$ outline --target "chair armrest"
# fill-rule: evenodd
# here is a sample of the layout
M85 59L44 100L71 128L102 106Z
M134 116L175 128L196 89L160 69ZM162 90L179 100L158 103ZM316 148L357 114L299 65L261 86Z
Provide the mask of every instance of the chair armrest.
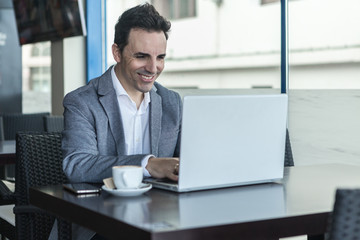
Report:
M33 213L37 213L50 214L44 210L41 209L37 207L30 205L21 205L19 206L15 206L13 211L14 211L15 214L24 214Z

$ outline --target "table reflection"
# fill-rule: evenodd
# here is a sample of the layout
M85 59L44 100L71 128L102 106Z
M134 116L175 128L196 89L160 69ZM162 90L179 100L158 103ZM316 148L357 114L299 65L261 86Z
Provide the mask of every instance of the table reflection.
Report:
M274 183L267 183L265 184L201 191L186 193L174 193L163 190L154 189L143 195L136 197L117 197L102 193L104 206L108 214L112 214L123 221L141 228L155 230L165 230L182 228L207 226L220 223L224 224L245 221L252 221L279 217L284 215L286 210L284 195L284 188L282 184Z
M9 154L10 153L15 153L16 144L15 140L3 140L5 141L0 141L0 152L5 154L5 153Z
M15 140L6 140L4 141L0 141L0 165L10 164L14 164L15 163L16 155L16 144Z

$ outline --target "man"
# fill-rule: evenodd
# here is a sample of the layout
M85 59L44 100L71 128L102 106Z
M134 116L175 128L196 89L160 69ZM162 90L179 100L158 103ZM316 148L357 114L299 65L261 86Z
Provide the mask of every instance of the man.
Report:
M123 165L141 165L145 176L160 178L166 177L175 181L179 180L177 175L181 125L181 116L182 108L180 95L165 88L155 81L163 70L168 36L171 24L158 13L151 4L143 4L128 10L121 15L115 27L115 37L112 52L116 65L112 66L101 76L92 80L86 85L66 95L63 102L64 106L65 127L62 144L64 157L63 168L70 181L75 182L102 182L103 178L111 177L112 166Z
M163 70L170 22L161 17L151 4L143 4L128 10L121 15L115 27L115 38L112 51L116 64L108 69L103 75L92 80L86 85L66 95L64 99L64 109L65 126L62 144L64 158L63 163L63 169L71 182L101 182L112 175L112 166L123 165L141 165L145 176L152 176L158 178L166 177L173 180L178 181L177 175L181 125L181 117L182 107L180 95L154 82ZM73 239L90 239L95 233L79 226L73 225ZM57 231L55 223L49 239L56 239ZM92 239L103 239L99 236L95 235Z

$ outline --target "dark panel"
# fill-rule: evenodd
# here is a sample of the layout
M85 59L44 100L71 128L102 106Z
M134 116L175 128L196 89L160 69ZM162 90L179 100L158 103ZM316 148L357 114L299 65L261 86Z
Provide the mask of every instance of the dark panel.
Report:
M21 52L21 48L18 41L18 37L14 13L13 9L8 7L8 6L12 7L12 2L7 0L5 1L1 0L0 17L0 112L22 112L22 71Z
M86 29L83 16L82 1L80 0L43 1L35 0L13 0L14 9L17 23L17 27L20 39L20 44L25 44L46 41L53 41L62 40L63 38L75 36L86 35Z

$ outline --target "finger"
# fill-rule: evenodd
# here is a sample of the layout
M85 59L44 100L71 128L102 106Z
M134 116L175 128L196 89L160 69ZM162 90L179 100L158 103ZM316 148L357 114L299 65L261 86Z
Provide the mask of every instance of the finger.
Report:
M176 175L178 175L179 171L179 164L177 164L179 163L175 164L173 173Z
M168 177L169 179L174 181L178 181L178 175L173 174L175 173L171 173L167 175L167 179Z

